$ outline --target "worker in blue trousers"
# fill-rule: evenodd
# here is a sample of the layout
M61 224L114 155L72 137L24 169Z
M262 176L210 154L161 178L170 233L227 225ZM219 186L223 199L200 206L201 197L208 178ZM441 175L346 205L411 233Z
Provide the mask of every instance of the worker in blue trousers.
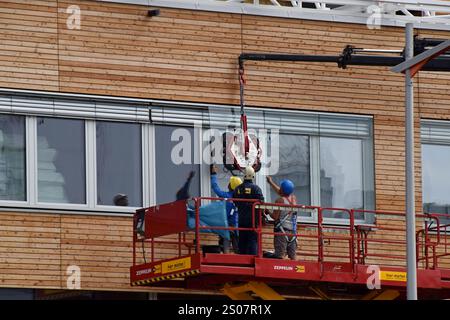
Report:
M212 164L211 169L211 186L215 194L220 198L229 199L233 197L233 192L237 186L238 186L243 182L240 178L236 176L231 176L229 180L228 187L228 191L223 191L218 184L217 179L218 167ZM226 210L228 223L229 227L238 227L238 212L236 207L233 202L227 201L226 206ZM238 253L238 237L239 233L238 230L230 230L230 236L232 248L234 253ZM220 237L219 241L219 245L224 253L230 253L230 240Z
M260 187L253 182L255 178L255 172L253 168L249 166L247 166L244 171L244 182L235 189L233 194L233 198L240 199L247 199L258 200L262 202L265 200ZM253 201L235 201L235 204L238 209L239 215L239 228L255 228L259 226L260 215L256 212L253 218ZM240 230L239 235L239 254L256 255L258 251L257 234L255 231L249 230Z

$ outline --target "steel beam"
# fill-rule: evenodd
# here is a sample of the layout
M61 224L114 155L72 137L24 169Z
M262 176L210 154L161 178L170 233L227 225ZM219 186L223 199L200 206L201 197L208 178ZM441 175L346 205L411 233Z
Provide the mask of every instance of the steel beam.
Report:
M292 54L273 54L251 53L244 53L239 56L239 65L242 70L245 61L273 61L296 62L312 62L335 63L344 68L348 65L373 66L383 66L390 67L398 65L405 61L404 57L400 56L386 56L364 55L353 54L348 57L341 55L331 56L333 55L314 55ZM446 72L450 71L450 58L444 58L436 58L427 63L422 69L424 71L441 71Z
M416 56L413 55L413 52L410 53L411 57L398 65L392 68L391 71L399 73L399 72L403 72L411 68L415 65L428 59L432 58L437 55L444 52L450 48L450 40L446 40L433 48L425 51ZM449 60L446 58L440 58L442 59Z

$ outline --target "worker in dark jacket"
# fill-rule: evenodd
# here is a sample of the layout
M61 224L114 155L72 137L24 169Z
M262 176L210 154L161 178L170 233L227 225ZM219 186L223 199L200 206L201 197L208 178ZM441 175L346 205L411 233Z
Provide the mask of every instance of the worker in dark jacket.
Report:
M221 198L228 199L233 198L233 193L236 187L240 185L242 181L239 177L235 176L231 176L229 180L228 187L228 191L222 191L217 181L217 175L218 169L215 165L211 165L211 186L214 192L217 196ZM233 203L227 200L226 207L226 211L228 223L228 227L238 227L238 214L237 209ZM233 248L234 253L238 253L238 230L230 230L231 243ZM220 236L219 244L222 249L223 253L229 253L230 247L230 241Z
M264 198L260 187L253 183L255 176L255 170L249 166L245 168L244 175L244 182L234 190L233 198L240 199L251 199L263 202ZM235 201L235 204L238 209L239 215L239 228L248 228L257 227L259 224L259 214L256 213L255 218L252 217L253 213L252 210L253 202L249 201ZM241 254L256 255L258 250L257 245L257 233L253 231L245 231L241 230L239 233L239 253ZM253 226L253 221L255 222Z

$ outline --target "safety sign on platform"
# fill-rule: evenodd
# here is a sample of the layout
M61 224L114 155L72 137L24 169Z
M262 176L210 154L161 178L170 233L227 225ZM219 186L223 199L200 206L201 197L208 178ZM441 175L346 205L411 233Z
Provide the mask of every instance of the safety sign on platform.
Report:
M386 271L380 271L380 280L389 281L395 281L406 282L407 280L407 274L406 272Z
M163 274L170 273L174 272L191 268L191 257L184 257L186 258L182 258L165 262L162 263L162 272Z
M303 265L299 265L295 266L295 271L300 273L304 273L305 271L305 266Z

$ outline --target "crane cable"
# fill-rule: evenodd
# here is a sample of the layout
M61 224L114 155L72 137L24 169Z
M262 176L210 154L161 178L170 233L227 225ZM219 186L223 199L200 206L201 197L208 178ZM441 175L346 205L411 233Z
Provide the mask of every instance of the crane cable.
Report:
M244 136L244 150L245 159L248 160L249 146L248 128L247 123L247 117L245 113L244 87L246 83L243 65L242 64L239 68L239 73L240 95L240 108L241 116L240 120L241 124L241 128L243 132Z

